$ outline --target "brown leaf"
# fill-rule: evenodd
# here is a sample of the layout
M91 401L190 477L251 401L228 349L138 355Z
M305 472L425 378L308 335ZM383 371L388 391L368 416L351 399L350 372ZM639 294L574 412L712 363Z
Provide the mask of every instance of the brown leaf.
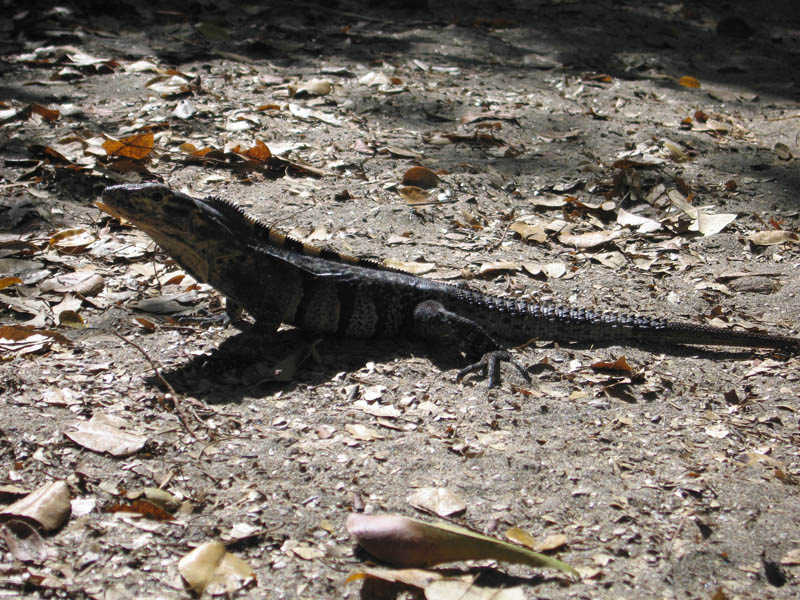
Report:
M492 275L504 271L515 271L519 270L521 266L519 263L507 261L497 261L495 262L483 263L479 269L479 275Z
M137 317L132 320L138 324L145 329L149 331L156 331L156 326L153 322L141 317Z
M32 336L44 336L52 339L65 346L70 346L74 344L67 338L61 334L53 331L43 330L36 330L32 328L23 326L0 326L0 341L5 340L16 342L27 340Z
M24 283L20 278L13 276L8 276L0 278L0 290L7 288L14 285L20 285Z
M402 261L391 259L384 259L383 264L389 267L417 275L421 275L433 271L436 267L436 263L430 263L411 261Z
M416 186L420 188L428 188L435 187L439 182L439 177L433 170L424 167L416 166L407 170L403 177L402 183L406 186Z
M126 137L119 140L108 138L102 145L108 156L128 158L135 160L141 160L147 157L152 151L154 147L154 134L151 132L144 133Z
M86 324L82 317L75 311L69 310L63 310L59 315L59 324L63 326L75 329L85 328Z
M59 118L60 114L58 110L54 109L50 109L41 105L34 103L30 104L30 109L32 113L40 115L43 119L49 122L55 121Z
M184 153L200 158L213 158L221 160L224 159L224 154L221 150L211 147L207 147L200 149L196 148L193 144L187 142L180 145L179 148Z
M249 159L254 162L261 163L265 163L272 157L272 153L264 142L260 140L256 140L255 146L247 149L243 149L237 146L232 151Z
M689 88L700 88L701 86L700 82L696 78L687 75L680 78L677 82L680 85Z
M117 513L119 512L139 514L150 520L159 521L170 521L175 520L173 516L161 507L145 499L138 499L129 503L112 505L106 511L110 513Z
M605 370L620 371L628 373L632 373L633 369L627 362L625 355L618 357L614 362L603 361L599 361L592 364L591 368L598 370Z

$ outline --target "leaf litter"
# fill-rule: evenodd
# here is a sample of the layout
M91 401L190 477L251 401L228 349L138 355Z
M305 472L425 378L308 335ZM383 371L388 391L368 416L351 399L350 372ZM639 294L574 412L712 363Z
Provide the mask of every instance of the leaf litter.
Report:
M220 352L238 338L231 330L175 320L220 312L222 299L184 275L140 234L101 218L88 207L96 189L111 182L163 179L178 188L221 194L347 253L368 254L399 268L437 278L467 280L486 291L598 309L615 308L771 329L796 328L797 214L780 183L796 157L796 123L778 84L766 105L745 85L733 90L724 79L759 60L760 94L780 79L760 76L781 56L780 32L761 43L751 28L748 56L728 52L726 31L704 7L642 8L636 19L651 14L724 57L681 73L683 39L637 23L631 12L597 5L597 15L552 6L538 15L556 29L582 23L600 44L605 20L614 17L614 49L624 35L628 52L596 72L576 72L526 26L524 6L517 21L472 17L469 3L457 14L349 12L345 9L236 7L223 16L182 15L186 25L166 24L153 39L189 59L157 59L127 39L116 15L105 15L68 47L57 32L76 23L67 11L47 14L36 51L12 49L9 77L35 89L64 90L39 103L0 98L0 123L8 139L0 214L12 229L0 239L4 421L3 484L47 491L32 506L58 505L52 516L12 509L20 491L0 492L3 512L25 513L3 523L3 544L25 567L2 568L3 592L105 594L111 581L142 581L152 595L184 590L232 594L243 585L270 592L285 584L299 596L339 596L352 558L343 520L350 507L375 512L409 510L404 501L413 490L436 490L413 506L448 513L441 490L458 489L457 518L488 533L524 526L536 552L562 551L584 577L580 584L537 580L537 594L618 597L636 583L697 596L704 580L719 582L714 597L752 594L777 564L795 570L797 546L779 541L796 524L797 474L791 426L796 407L796 364L756 354L737 359L573 347L538 341L521 350L537 382L483 397L474 388L453 386L446 369L413 351L376 356L379 347L328 340L302 343L286 330L272 348L245 341L229 355ZM354 579L382 577L424 589L428 597L500 596L469 571L454 574L364 568ZM270 43L303 60L292 67L257 56ZM34 17L22 10L6 26L24 40ZM420 43L442 46L456 59L429 60ZM246 27L263 16L278 17L270 36ZM510 578L502 592L520 598L533 584ZM318 41L300 35L309 15L317 17ZM170 494L169 510L140 491L146 488ZM355 52L375 46L383 59L357 60ZM755 276L775 282L772 286L733 286ZM187 559L196 544L211 560ZM144 23L170 15L142 10ZM136 348L109 334L120 328ZM526 47L525 60L503 48ZM664 49L654 63L647 47ZM134 553L136 564L116 559Z

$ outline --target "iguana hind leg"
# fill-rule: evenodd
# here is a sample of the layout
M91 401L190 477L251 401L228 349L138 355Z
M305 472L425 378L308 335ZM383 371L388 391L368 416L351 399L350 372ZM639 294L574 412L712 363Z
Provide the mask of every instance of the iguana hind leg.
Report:
M413 335L438 345L443 348L455 348L468 356L481 357L479 361L464 368L457 375L458 382L468 374L477 372L488 379L488 387L497 387L500 383L500 366L502 362L510 362L529 383L530 378L525 369L477 323L463 316L448 310L438 301L428 300L418 304L415 308L413 318Z

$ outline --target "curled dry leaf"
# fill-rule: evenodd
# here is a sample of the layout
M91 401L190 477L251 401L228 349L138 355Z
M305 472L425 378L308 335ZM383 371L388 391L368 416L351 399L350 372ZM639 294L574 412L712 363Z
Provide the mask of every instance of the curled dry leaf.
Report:
M515 271L519 270L521 265L519 263L506 261L483 263L479 269L479 274L484 275L495 274L504 271Z
M0 350L22 354L27 354L38 351L54 342L67 346L73 345L71 341L61 334L53 331L43 330L35 330L31 327L6 325L8 326L0 326Z
M18 519L11 519L0 524L0 539L4 541L9 551L16 560L23 562L35 562L39 563L45 560L47 554L44 541L35 528L26 522Z
M402 183L406 186L416 186L422 188L428 188L435 187L439 182L439 178L437 174L430 169L425 167L416 166L407 170L403 177Z
M49 239L49 243L50 247L55 248L64 253L71 254L77 254L85 250L91 244L96 241L96 237L91 233L84 229L77 228L60 231Z
M779 159L786 161L790 160L794 157L789 147L785 144L781 142L777 142L774 147L773 150Z
M333 86L330 80L324 79L318 79L316 78L303 83L294 82L287 85L287 88L291 97L316 96L321 96L330 94Z
M180 502L171 494L165 490L158 488L148 487L143 490L144 497L150 502L169 512L174 512L178 510L180 506Z
M52 531L57 529L67 520L71 509L69 489L65 481L55 481L41 487L4 509L0 515L21 517L32 520L41 525L43 531Z
M664 146L668 153L671 159L677 162L685 162L690 160L690 156L677 144L668 140L664 140Z
M255 580L256 576L249 564L236 556L227 552L224 545L218 542L208 542L196 548L179 560L178 569L181 575L194 592L200 595L206 592L212 595L223 593L229 595Z
M86 327L86 324L84 320L77 311L70 310L65 310L58 314L59 325L75 329L80 329Z
M379 559L400 567L425 567L448 562L478 559L493 559L515 564L557 569L573 575L578 575L572 567L558 560L506 542L446 523L431 524L397 515L373 515L351 514L347 521L347 529L361 547Z
M40 285L40 291L45 292L54 292L58 293L73 292L88 297L97 295L103 290L105 282L101 275L88 271L75 271L75 272L60 274L45 281Z
M460 497L446 488L421 488L407 498L407 502L412 506L443 517L461 513L466 510L466 505Z
M545 539L537 542L527 531L516 527L512 527L504 533L508 539L538 552L543 552L552 551L567 545L567 539L565 535L561 534L548 535Z
M633 369L627 361L626 357L623 354L614 361L599 361L590 365L591 369L602 370L620 371L627 373L632 373Z

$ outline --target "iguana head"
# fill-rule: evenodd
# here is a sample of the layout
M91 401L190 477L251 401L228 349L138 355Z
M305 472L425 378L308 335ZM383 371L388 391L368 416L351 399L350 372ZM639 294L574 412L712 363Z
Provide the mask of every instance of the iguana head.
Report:
M214 248L234 246L246 237L243 230L249 227L245 217L235 210L226 210L224 214L207 201L193 198L185 194L173 191L160 183L126 184L107 187L102 194L102 199L95 204L102 210L115 217L126 220L149 235L161 248L196 278L204 282L208 281L208 257L217 254L209 251Z

